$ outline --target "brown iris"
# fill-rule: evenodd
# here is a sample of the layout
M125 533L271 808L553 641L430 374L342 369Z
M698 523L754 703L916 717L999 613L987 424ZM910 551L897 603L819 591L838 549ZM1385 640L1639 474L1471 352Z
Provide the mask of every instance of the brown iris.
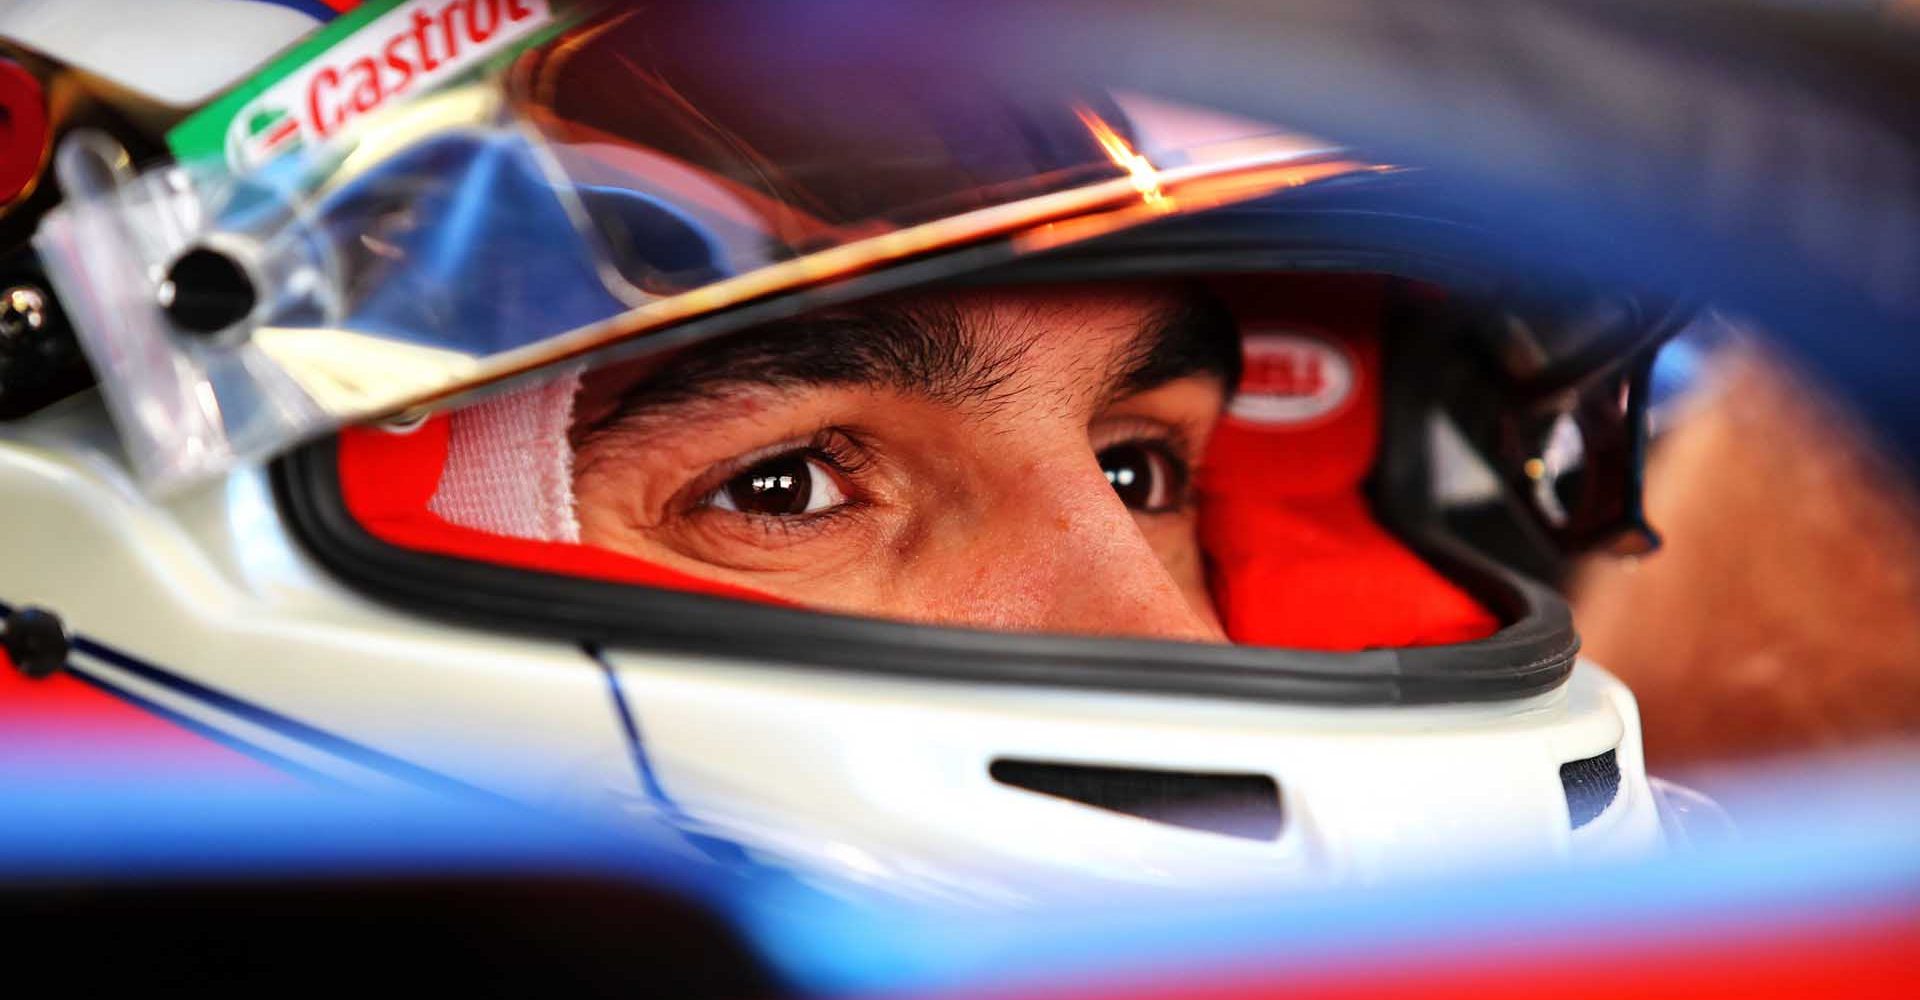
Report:
M1124 504L1131 509L1149 513L1164 511L1177 505L1184 487L1184 465L1161 448L1143 442L1130 442L1110 446L1100 451L1097 456L1106 477Z
M728 481L723 488L734 509L746 513L777 516L788 516L805 513L814 490L813 478L816 474L805 452L792 452L765 461Z

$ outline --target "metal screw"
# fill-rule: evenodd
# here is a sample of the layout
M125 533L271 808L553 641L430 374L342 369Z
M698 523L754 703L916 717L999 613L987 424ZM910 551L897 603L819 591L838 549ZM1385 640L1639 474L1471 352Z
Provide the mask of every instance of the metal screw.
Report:
M0 292L0 340L15 341L30 333L38 332L44 327L48 320L47 300L44 292L30 285L17 285Z

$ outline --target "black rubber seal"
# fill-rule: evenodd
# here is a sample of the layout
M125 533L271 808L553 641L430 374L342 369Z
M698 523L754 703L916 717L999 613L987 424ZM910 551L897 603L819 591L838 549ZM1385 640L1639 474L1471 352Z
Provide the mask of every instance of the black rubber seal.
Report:
M713 657L715 670L732 661L918 678L1345 705L1419 704L1517 699L1549 691L1569 676L1578 647L1569 610L1556 593L1435 540L1421 543L1422 550L1455 553L1448 570L1512 622L1485 640L1454 645L1348 653L1329 653L1153 640L1002 633L879 620L538 572L400 548L369 535L345 507L339 482L337 446L331 438L302 448L273 466L274 490L294 535L317 562L351 586L393 606L468 626L625 647Z
M1412 425L1393 433L1414 466L1374 473L1405 488L1376 491L1376 511L1396 535L1508 623L1489 638L1461 644L1337 653L1136 639L1002 633L865 618L552 574L397 548L368 534L346 510L340 490L336 444L327 439L295 451L273 467L274 487L295 536L321 565L355 588L398 607L470 626L584 642L712 657L717 670L730 661L920 678L1340 705L1432 704L1511 700L1548 692L1568 678L1579 648L1570 610L1557 592L1475 552L1446 534L1434 512L1381 493L1421 494L1425 443ZM1198 223L1150 225L1102 243L1099 252L1068 250L1015 261L1006 246L991 245L866 276L858 282L689 324L595 356L602 363L624 354L655 357L766 318L910 284L1125 278L1131 274L1368 271L1487 292L1487 269L1466 264L1478 240L1467 228L1382 210L1381 189L1404 182L1393 177L1365 184L1327 186L1290 211L1259 204ZM1353 201L1376 209L1355 214Z

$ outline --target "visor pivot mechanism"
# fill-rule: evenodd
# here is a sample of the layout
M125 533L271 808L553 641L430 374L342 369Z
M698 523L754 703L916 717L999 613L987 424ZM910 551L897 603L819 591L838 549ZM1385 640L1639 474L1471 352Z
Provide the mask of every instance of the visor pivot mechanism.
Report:
M251 315L258 301L257 286L244 263L232 254L204 245L189 249L174 261L156 292L158 304L177 328L192 334L211 337L236 326Z
M17 669L31 679L44 679L64 669L72 644L63 621L57 614L38 607L24 607L13 610L0 620L0 646Z

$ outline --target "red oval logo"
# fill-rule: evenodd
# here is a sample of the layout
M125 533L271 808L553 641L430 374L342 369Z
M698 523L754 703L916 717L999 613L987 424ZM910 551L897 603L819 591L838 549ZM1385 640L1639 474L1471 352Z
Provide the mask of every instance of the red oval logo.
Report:
M1255 333L1243 339L1243 373L1239 391L1229 405L1229 415L1243 422L1267 426L1296 426L1319 421L1337 413L1353 398L1357 368L1346 350L1321 338L1295 333Z

